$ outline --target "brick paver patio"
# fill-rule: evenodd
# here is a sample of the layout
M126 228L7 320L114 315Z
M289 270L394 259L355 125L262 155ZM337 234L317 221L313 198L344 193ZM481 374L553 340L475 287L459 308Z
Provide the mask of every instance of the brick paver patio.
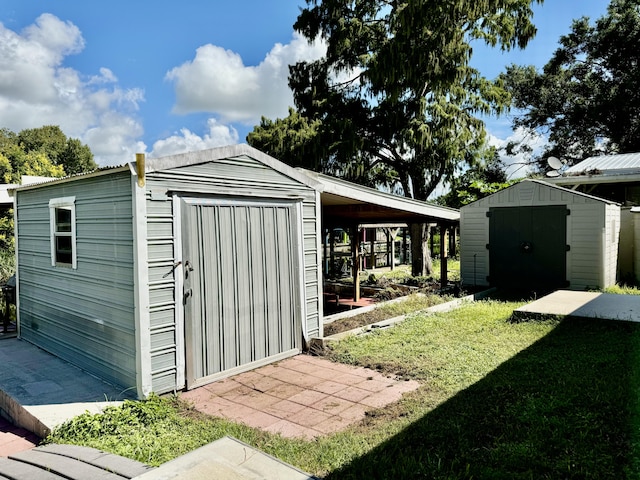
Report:
M0 457L6 457L17 453L34 448L38 444L40 440L37 436L26 430L15 426L10 422L0 416Z
M419 388L419 382L398 380L387 377L374 370L335 363L322 358L305 355L297 356L241 374L183 393L182 398L192 402L197 410L208 414L225 418L288 437L313 438L338 431L364 418L366 411L383 407L400 399L402 394Z

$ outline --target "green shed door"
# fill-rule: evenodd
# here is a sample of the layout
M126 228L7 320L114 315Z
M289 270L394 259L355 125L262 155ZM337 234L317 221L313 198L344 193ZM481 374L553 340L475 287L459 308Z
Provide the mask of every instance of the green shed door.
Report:
M297 235L297 210L294 203L219 200L209 199L184 199L182 203L182 238L183 248L186 382L188 389L298 353L302 342L298 248Z
M489 234L490 284L493 286L509 288L546 289L562 288L566 286L566 220L568 211L565 205L557 206L505 207L490 208Z

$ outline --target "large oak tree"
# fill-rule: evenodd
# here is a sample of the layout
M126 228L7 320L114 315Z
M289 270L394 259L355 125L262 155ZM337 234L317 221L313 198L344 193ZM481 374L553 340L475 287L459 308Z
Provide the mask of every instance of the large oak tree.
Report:
M573 21L570 34L560 37L559 47L540 72L532 66L510 66L502 77L513 95L514 106L523 112L515 119L514 125L549 137L549 146L532 159L545 168L545 158L552 155L566 160L571 165L587 157L602 153L627 153L640 151L640 43L640 2L636 0L613 0L608 7L607 13L592 23L587 16Z
M503 111L509 105L509 96L499 82L489 81L469 65L473 42L483 42L504 50L525 46L535 33L530 0L307 0L307 7L301 11L294 28L310 40L321 37L327 44L327 54L318 61L300 63L290 67L290 82L297 111L291 111L289 118L272 121L265 119L248 137L249 143L281 158L306 158L305 165L365 183L395 183L407 197L426 200L440 182L449 180L466 165L472 165L485 149L485 129L479 115ZM425 247L426 230L423 226L412 226L413 275L430 274L431 262ZM305 135L290 135L285 132L296 122L303 125Z

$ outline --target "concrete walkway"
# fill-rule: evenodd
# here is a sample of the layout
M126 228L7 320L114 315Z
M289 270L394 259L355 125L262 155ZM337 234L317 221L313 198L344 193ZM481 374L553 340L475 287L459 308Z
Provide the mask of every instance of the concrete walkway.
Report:
M50 354L27 342L14 338L0 340L0 414L17 426L27 430L42 438L46 437L53 428L78 415L88 411L94 413L101 411L105 406L118 404L126 398L132 398L133 392L123 391L104 382L76 367Z
M246 480L312 480L316 478L254 448L232 437L225 437L164 464L157 468L139 476L135 480L192 480L203 479Z
M515 310L513 314L515 318L521 318L533 315L538 317L553 316L567 316L585 318L592 318L627 321L640 322L640 295L624 295L593 292L584 292L564 290L559 290Z

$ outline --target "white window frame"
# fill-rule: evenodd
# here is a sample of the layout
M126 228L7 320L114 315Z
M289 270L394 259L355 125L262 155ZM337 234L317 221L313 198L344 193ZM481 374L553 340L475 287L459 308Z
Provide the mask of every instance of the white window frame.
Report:
M50 234L51 256L51 265L55 267L71 267L73 270L77 268L76 228L75 197L61 197L59 198L50 199L49 203L50 217ZM71 263L56 261L56 239L62 236L71 238L72 259ZM63 209L70 210L71 214L71 232L58 232L56 229L56 209Z

